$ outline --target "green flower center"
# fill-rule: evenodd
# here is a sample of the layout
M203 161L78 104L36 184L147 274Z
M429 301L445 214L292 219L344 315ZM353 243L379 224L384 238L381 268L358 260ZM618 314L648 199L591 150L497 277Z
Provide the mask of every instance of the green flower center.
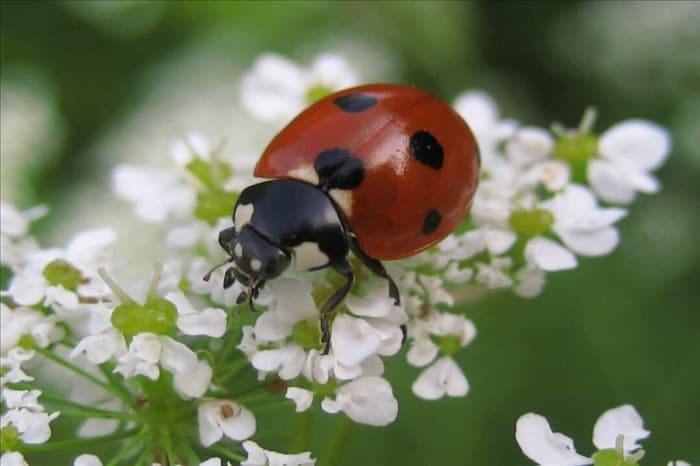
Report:
M50 284L55 286L62 285L65 289L74 291L82 281L82 276L80 271L67 261L60 259L55 259L55 260L46 265L43 271L43 275Z
M587 133L585 134L579 134L572 136L562 136L558 138L554 146L553 152L555 157L559 158L573 164L585 163L596 155L598 150L598 139L594 134Z
M300 321L295 324L292 330L292 340L306 350L311 349L318 348L320 339L320 331L317 324L306 321Z
M449 334L441 338L438 344L440 350L442 354L448 355L452 355L458 352L461 347L461 344L459 336L453 334Z
M20 438L19 433L16 428L12 425L8 425L0 429L0 452L14 451L19 443Z
M615 449L605 449L597 452L592 455L592 458L594 462L594 466L638 466L637 462L630 459L630 460L625 459L624 455Z
M143 332L148 332L156 334L164 334L170 331L174 327L177 316L177 310L174 304L162 298L149 298L144 306L136 303L131 303L121 304L115 308L111 317L111 321L115 328L127 335L134 335Z
M550 211L543 209L534 209L530 210L514 210L509 217L509 226L516 232L525 235L535 236L545 233L552 225L555 219Z

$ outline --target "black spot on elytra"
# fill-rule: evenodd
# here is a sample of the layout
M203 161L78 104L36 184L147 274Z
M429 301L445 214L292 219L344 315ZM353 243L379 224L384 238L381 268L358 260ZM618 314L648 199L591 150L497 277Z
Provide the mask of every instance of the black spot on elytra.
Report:
M431 133L421 130L414 133L410 138L409 147L414 158L420 162L438 171L442 167L444 158L443 148L434 136Z
M423 233L427 235L432 233L437 230L441 222L442 218L440 214L437 210L434 209L429 211L426 215L424 219L423 226Z
M319 185L322 189L327 191L331 189L351 189L359 186L364 178L364 164L359 158L353 157L348 149L334 148L322 152L318 154L314 162L314 167L319 176Z
M354 94L348 94L337 98L332 102L344 112L355 113L363 111L377 104L377 99L373 96L366 94L356 93Z

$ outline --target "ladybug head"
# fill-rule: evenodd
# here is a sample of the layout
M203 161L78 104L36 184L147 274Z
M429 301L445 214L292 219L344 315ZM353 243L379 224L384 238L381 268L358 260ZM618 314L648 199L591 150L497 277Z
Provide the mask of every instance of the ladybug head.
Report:
M246 293L242 294L243 298L239 297L239 302L246 298L251 300L265 281L278 277L290 264L291 258L288 253L265 238L250 226L244 226L241 232L237 232L234 227L223 230L219 235L219 242L222 247L230 256L228 262L233 262L232 266L226 270L223 287L228 288L237 281L250 290Z

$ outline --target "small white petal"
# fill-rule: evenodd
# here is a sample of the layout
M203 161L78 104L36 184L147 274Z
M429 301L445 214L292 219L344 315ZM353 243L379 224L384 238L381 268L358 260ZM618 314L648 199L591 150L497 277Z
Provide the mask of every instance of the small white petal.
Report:
M284 380L290 380L295 378L302 372L305 361L305 354L303 349L299 345L293 344L289 344L277 349L265 350L255 353L251 360L252 366L260 371L269 372L275 372L279 371L279 376Z
M162 350L160 360L163 367L170 372L175 373L186 373L195 369L199 362L196 353L186 345L169 337L162 336L161 339Z
M102 364L114 356L119 356L128 350L122 334L116 328L110 328L104 332L96 335L91 335L81 340L70 353L70 358L76 358L79 354L84 353L89 361L95 364Z
M627 453L631 452L641 447L641 446L635 442L646 438L650 435L650 431L643 429L643 420L635 408L630 405L625 405L611 409L603 413L596 422L593 433L593 443L599 449L615 448L618 435L624 435L623 450Z
M411 347L407 353L407 360L409 364L418 367L424 366L432 362L438 354L439 348L428 338L414 339Z
M247 460L241 462L241 466L314 466L316 461L310 457L310 452L306 452L302 453L289 455L263 449L252 441L244 441L243 446L248 454Z
M43 411L43 406L38 402L38 398L41 394L41 390L15 390L7 388L2 389L2 396L5 401L5 404L8 409L14 409L25 408L35 412L39 411Z
M617 163L629 165L640 170L647 171L655 170L664 162L671 150L671 140L669 132L664 128L644 120L626 120L611 127L600 136L599 149L601 155Z
M296 412L302 412L307 410L310 408L313 401L313 393L312 391L295 387L288 387L285 397L295 402L296 408Z
M619 232L613 227L607 227L593 231L555 230L562 240L571 250L580 255L589 256L599 256L608 254L614 250L619 242Z
M576 267L577 263L576 257L570 251L559 244L549 239L542 237L535 237L528 241L525 250L525 256L528 262L533 263L543 270L552 271L566 270Z
M174 374L173 383L175 390L184 398L198 398L204 395L210 384L213 373L212 369L209 364L203 361L199 361L193 369L183 372L177 372Z
M532 174L536 177L537 181L543 184L549 191L559 191L566 187L570 181L570 169L569 165L563 162L555 160L549 160L535 165L532 169Z
M626 180L626 172L608 161L595 159L590 162L587 169L587 176L590 184L594 191L604 200L612 203L627 204L633 201L636 196L634 187Z
M218 308L206 308L200 312L193 314L179 316L177 320L177 327L184 333L188 335L204 335L216 338L220 338L226 332L227 324L227 316L226 312Z
M0 466L29 466L21 453L11 451L7 451L0 456Z
M104 260L105 248L114 242L117 237L116 232L110 228L101 228L82 232L77 235L69 242L66 252L66 259L71 263L82 268L96 268L100 260Z
M395 420L398 414L398 403L393 394L392 388L388 381L380 377L368 376L362 376L352 381L343 385L336 390L336 401L329 398L323 399L322 408L327 412L332 413L342 410L354 421L359 423L376 426L386 426Z
M526 127L520 129L506 145L506 154L510 162L519 165L528 165L536 162L548 156L551 151L554 144L554 139L550 133L544 129L533 127Z
M469 387L467 380L461 369L450 356L444 356L422 372L412 386L412 390L415 395L421 398L429 400L433 400L441 398L445 395L453 397L460 397L464 396L468 393Z
M211 458L207 460L206 461L200 462L199 466L222 466L222 460L219 458ZM230 465L230 463L227 464Z
M504 253L510 249L517 239L517 235L513 232L508 230L501 230L488 228L484 228L484 234L485 246L492 255L499 255Z
M103 466L103 464L97 456L89 454L84 454L77 457L74 461L73 466Z
M667 466L693 466L689 463L681 460L675 460L677 461L672 461L667 464Z
M24 306L32 306L39 303L43 300L45 293L49 286L43 276L29 273L23 273L13 277L8 290L8 294L12 296L14 302Z
M345 303L350 311L357 316L366 317L383 317L388 315L394 307L394 299L383 295L371 294L365 297L360 297L355 295L351 295L346 298Z
M367 321L342 314L336 317L332 325L331 341L331 345L338 361L347 366L355 366L359 364L366 358L372 354L376 353L379 348L381 342L379 337L370 324Z
M528 266L523 268L522 268L516 272L516 276L518 283L514 290L519 295L525 297L533 297L539 294L543 289L545 282L545 272L540 268L533 266Z
M579 466L593 464L592 460L576 453L573 442L570 438L558 433L553 433L547 419L534 413L529 413L520 417L516 424L516 441L525 455L539 465L544 466Z

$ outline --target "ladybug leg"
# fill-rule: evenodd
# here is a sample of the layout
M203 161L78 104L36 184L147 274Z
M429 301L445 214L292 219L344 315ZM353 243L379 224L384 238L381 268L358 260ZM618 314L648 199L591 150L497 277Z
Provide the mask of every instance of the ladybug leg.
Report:
M394 299L396 305L400 305L400 296L398 288L391 276L388 273L382 263L378 260L370 257L362 250L354 237L349 236L349 241L350 247L354 254L360 261L365 266L378 276L387 280L389 288L389 296Z
M396 305L400 305L400 294L396 285L392 278L387 272L383 265L380 261L370 257L359 247L354 237L349 236L349 241L350 247L356 257L368 268L377 275L387 280L389 287L389 296L394 299ZM405 324L401 324L400 328L402 332L402 344L406 341L407 335L407 328Z
M349 292L354 282L354 273L352 267L346 257L341 262L333 265L334 270L347 279L346 283L333 294L323 305L320 311L321 315L320 320L321 331L322 333L321 340L325 345L322 355L327 355L330 349L330 330L327 319L327 314L334 310L345 298Z

